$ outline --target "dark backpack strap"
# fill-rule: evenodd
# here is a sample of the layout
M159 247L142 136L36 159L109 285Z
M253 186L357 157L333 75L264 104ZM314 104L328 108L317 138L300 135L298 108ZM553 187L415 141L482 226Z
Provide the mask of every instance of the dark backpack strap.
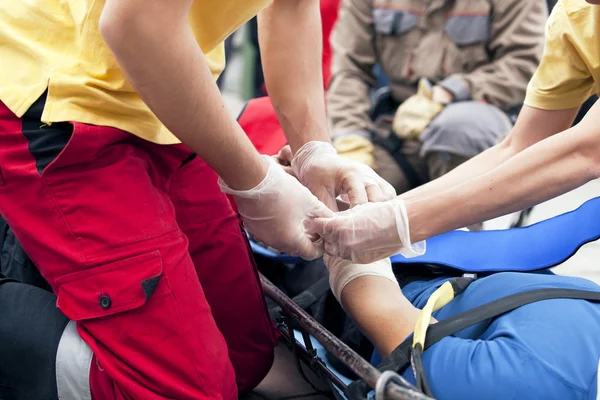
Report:
M328 292L330 288L328 275L327 275L320 278L305 290L292 298L291 300L303 309L306 310L313 305L324 295ZM277 306L270 309L269 312L272 320L275 320L281 316L281 307Z
M501 315L525 305L544 300L555 299L578 299L596 302L600 301L600 292L571 289L545 288L526 291L501 298L443 320L429 326L426 336L425 349L445 338L473 325ZM377 368L382 371L392 370L399 373L410 365L410 361L412 342L412 334L388 356L381 363ZM346 391L346 395L352 400L365 399L371 388L362 380L351 382Z
M391 156L404 174L412 189L424 184L416 171L404 156L401 151L403 140L392 133L386 138L373 134L372 137L372 143L383 147Z

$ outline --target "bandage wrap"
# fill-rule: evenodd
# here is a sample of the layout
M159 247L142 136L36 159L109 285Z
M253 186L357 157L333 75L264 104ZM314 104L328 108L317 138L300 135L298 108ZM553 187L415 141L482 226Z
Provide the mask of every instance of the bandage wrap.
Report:
M379 276L387 278L398 285L398 284L393 272L391 263L388 258L369 264L357 264L350 261L339 258L329 257L325 257L325 261L329 274L329 280L331 289L337 300L341 302L341 295L343 290L350 282L359 277L364 276Z

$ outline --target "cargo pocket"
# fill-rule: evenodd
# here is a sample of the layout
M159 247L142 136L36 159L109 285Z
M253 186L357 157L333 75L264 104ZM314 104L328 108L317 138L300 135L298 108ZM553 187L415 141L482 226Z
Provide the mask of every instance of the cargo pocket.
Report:
M218 394L233 392L233 370L228 358L225 342L217 328L190 261L175 268L163 270L162 254L157 250L89 269L65 275L57 279L57 307L70 319L76 321L79 335L93 349L98 367L112 381L118 398L170 398L177 399L202 397L200 393L209 393L216 399Z
M487 41L490 36L490 20L489 15L454 15L449 18L446 23L445 29L451 40L458 46L467 46Z
M161 257L158 250L101 266L65 275L56 280L58 290L57 307L69 318L76 321L108 316L136 309L144 305L152 295L156 295L170 291L167 282L162 277L163 270Z
M373 15L375 31L381 34L401 36L412 29L417 26L418 19L418 15L414 13L406 11L401 11L384 8L375 8L373 11Z

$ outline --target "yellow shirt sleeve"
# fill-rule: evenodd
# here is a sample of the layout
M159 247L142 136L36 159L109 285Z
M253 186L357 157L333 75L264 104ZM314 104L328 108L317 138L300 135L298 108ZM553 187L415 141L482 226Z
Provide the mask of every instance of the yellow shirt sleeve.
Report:
M592 95L594 87L594 80L584 60L587 56L580 53L588 50L576 44L578 28L570 23L565 10L559 2L551 14L546 29L546 37L543 57L539 66L528 86L524 103L532 107L547 110L559 110L579 107Z

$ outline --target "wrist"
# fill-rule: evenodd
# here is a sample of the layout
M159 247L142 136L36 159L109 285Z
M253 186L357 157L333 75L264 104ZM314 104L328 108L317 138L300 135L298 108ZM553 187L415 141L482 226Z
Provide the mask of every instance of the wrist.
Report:
M411 258L420 256L424 254L426 250L426 244L424 240L417 241L415 242L411 237L411 233L408 214L405 202L401 199L397 198L390 201L393 207L397 233L401 246L400 254L407 258Z
M219 180L219 184L224 192L235 195L244 192L253 191L259 189L264 184L267 179L269 171L271 167L270 157L266 156L257 156L248 163L246 163L247 167L240 168L237 172L230 177L225 177L221 176ZM242 174L238 173L243 170Z

